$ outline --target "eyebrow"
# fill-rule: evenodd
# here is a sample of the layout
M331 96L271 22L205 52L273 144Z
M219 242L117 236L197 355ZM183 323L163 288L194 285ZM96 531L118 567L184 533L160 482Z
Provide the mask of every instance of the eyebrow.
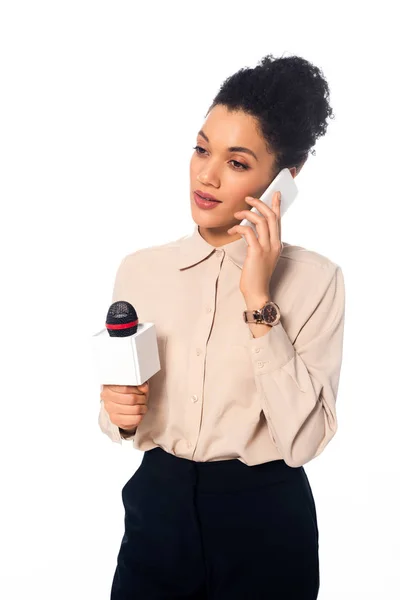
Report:
M252 155L258 162L258 159L255 153L251 150L245 147L239 146L230 146L232 147L228 147L228 151L231 152L241 152L246 153ZM209 144L209 140L203 130L200 130L198 133L198 135L202 136Z

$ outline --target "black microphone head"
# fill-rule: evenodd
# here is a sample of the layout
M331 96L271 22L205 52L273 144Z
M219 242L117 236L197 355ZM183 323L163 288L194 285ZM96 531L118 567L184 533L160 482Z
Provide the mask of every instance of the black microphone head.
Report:
M110 336L113 337L123 337L130 336L136 333L137 330L138 320L137 314L135 309L129 302L123 301L116 301L109 308L106 319L106 327Z

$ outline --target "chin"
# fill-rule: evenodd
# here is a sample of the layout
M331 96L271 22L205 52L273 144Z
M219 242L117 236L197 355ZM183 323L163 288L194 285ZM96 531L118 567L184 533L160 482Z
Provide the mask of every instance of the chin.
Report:
M209 228L222 228L226 227L228 229L230 225L221 221L221 218L217 218L217 217L210 214L213 211L203 211L195 208L192 212L192 219L197 225Z

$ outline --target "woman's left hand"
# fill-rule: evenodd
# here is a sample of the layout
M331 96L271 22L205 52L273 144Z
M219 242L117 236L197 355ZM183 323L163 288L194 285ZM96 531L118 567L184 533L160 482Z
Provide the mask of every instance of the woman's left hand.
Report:
M255 223L258 237L250 226L235 225L228 230L229 235L236 232L244 235L248 244L247 255L243 266L240 283L240 289L245 299L257 299L269 296L270 281L282 249L281 237L280 192L276 192L272 201L272 209L258 199L250 197L245 198L246 202L255 207L263 216L256 214L250 210L235 211L234 216L242 220L246 218L251 222Z

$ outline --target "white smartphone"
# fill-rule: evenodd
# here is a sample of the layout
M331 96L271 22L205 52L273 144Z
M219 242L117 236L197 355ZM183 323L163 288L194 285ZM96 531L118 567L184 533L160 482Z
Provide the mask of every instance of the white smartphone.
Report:
M290 170L287 168L283 168L278 174L267 188L260 198L260 200L270 208L272 208L272 202L275 192L280 191L281 193L281 204L280 209L281 219L298 194L298 189ZM241 225L251 226L258 238L256 224L247 219L243 219L240 224ZM261 213L253 206L250 210L261 216ZM244 235L241 236L247 241Z

